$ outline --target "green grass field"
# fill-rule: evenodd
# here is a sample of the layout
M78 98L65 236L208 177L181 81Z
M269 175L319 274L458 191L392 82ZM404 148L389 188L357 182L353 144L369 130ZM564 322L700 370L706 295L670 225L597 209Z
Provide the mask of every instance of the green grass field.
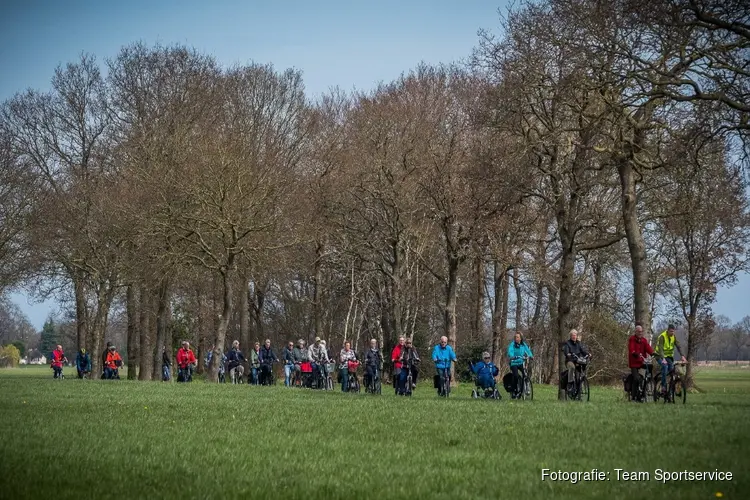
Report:
M635 404L624 402L621 389L593 387L590 403L559 403L553 387L536 387L534 402L476 401L470 398L471 385L463 384L445 401L423 382L411 399L397 398L388 390L381 397L293 389L222 385L197 382L190 384L76 380L70 368L65 381L53 381L48 366L0 370L0 429L3 445L0 457L0 498L268 498L291 499L425 498L438 499L487 498L747 498L750 493L750 432L746 419L750 414L750 369L702 369L697 378L702 394L689 394L687 405ZM730 471L733 481L657 482L654 470L679 471ZM609 473L609 480L579 483L542 481L542 468L566 471L600 470ZM631 482L617 479L616 469L650 472L650 479Z

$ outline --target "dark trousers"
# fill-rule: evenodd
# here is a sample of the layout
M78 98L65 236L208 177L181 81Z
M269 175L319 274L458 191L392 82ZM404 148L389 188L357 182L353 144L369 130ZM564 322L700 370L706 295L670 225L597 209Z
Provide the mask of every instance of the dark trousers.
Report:
M641 368L631 368L631 376L632 380L631 385L631 399L636 400L639 395L639 391L641 384L642 377L645 377L645 369Z
M523 366L511 366L511 370L513 378L514 395L518 395L522 393L523 389L523 378L524 370Z

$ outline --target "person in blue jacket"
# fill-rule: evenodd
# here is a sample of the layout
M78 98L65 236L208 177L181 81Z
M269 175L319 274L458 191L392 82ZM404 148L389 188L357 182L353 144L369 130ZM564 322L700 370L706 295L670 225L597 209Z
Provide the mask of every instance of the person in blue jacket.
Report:
M450 374L451 362L456 362L456 356L454 351L450 345L448 345L448 340L446 336L442 336L439 344L434 347L432 354L432 359L435 364L438 376L443 384L443 377L448 377L448 384L450 381Z
M85 348L83 348L77 353L76 360L76 366L79 380L85 376L90 374L91 370L91 360L89 355Z
M491 361L491 357L489 352L484 352L482 356L484 360L471 365L471 369L477 376L476 384L482 389L494 388L496 384L495 379L499 372L499 369Z
M520 395L523 389L522 384L524 357L533 358L533 355L531 350L524 340L522 335L520 332L516 332L514 339L509 346L507 352L513 377L513 381L515 390L512 394L512 399L517 399ZM521 372L521 376L519 376L519 371Z

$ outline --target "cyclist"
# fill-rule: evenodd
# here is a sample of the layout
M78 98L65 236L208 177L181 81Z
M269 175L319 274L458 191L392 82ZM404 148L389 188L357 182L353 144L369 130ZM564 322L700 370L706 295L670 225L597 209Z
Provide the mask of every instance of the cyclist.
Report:
M258 385L259 381L260 357L260 342L255 342L253 350L250 351L250 355L249 360L250 371L248 379L248 383L252 383L254 385Z
M282 357L284 364L285 386L290 388L291 384L291 378L294 368L294 344L291 340L282 352Z
M629 337L628 344L628 351L629 355L628 360L631 371L631 401L638 401L641 376L645 377L645 368L644 363L646 355L653 355L654 351L647 341L644 337L642 324L636 322L635 333Z
M567 390L569 394L575 388L575 372L578 364L577 359L590 357L590 354L586 348L578 338L578 334L577 330L573 329L570 332L570 338L563 346L563 350L565 357L567 372Z
M63 349L61 345L57 345L55 349L52 353L51 367L53 370L53 379L63 378L63 367L64 363L68 361L64 354Z
M391 353L391 360L393 364L393 383L394 387L397 387L397 382L400 378L401 370L402 368L401 353L404 348L405 344L405 337L399 336L397 345L393 349Z
M188 382L192 381L192 371L196 363L196 359L194 354L190 347L189 342L183 341L180 348L177 353L176 359L179 370L178 382Z
M271 347L271 343L270 339L265 339L263 348L262 346L259 353L259 360L261 364L261 384L266 385L271 385L272 367L273 363L278 361L278 359Z
M119 379L119 367L122 366L122 359L120 355L116 350L116 345L109 345L109 352L107 353L105 365L104 370L104 379Z
M440 387L450 383L450 371L451 363L456 361L456 356L452 347L448 344L448 340L446 336L442 336L440 339L440 343L433 348L432 359L435 364L437 374L440 379Z
M340 363L339 373L341 378L342 392L348 392L348 362L357 360L356 354L354 352L351 348L351 343L347 341L344 344L344 348L340 351L340 355L339 359Z
M482 389L486 389L495 388L496 384L495 379L499 372L499 368L491 362L491 357L490 353L485 351L482 355L482 361L475 364L469 364L472 371L477 377L477 385Z
M365 373L366 379L365 383L368 387L379 375L382 362L382 355L377 346L377 339L370 339L370 347L367 352L365 358Z
M681 346L675 336L675 325L669 324L667 329L660 334L657 340L657 344L654 351L657 358L660 359L661 367L661 372L662 392L666 393L667 387L667 374L673 370L674 366L674 353L675 347L681 356L681 361L684 363L686 359L682 352Z
M309 347L309 357L313 365L314 380L318 380L320 378L326 378L326 373L325 366L328 361L327 351L324 345L321 345L321 341L320 337L315 337L315 343Z
M309 361L309 350L305 347L306 343L304 339L300 338L298 341L298 346L294 348L293 354L294 364L295 376L301 379L301 363Z
M244 374L244 367L242 363L245 363L245 358L239 347L239 341L235 339L232 343L232 348L226 355L226 361L230 376L230 380L234 381L236 376L236 380L241 381Z
M407 338L404 346L401 350L400 358L399 360L401 364L401 372L398 378L398 393L403 395L406 391L406 383L410 370L412 377L412 390L416 388L417 377L419 372L418 367L418 363L421 361L417 351L413 346L413 342L411 338Z
M524 357L533 358L532 352L528 345L523 338L522 332L516 332L514 336L514 340L510 343L507 352L513 379L514 392L510 395L512 399L516 399L520 397L523 390L523 374Z
M77 354L75 363L77 368L78 378L81 379L86 375L90 374L91 370L91 360L89 355L85 348L81 348Z

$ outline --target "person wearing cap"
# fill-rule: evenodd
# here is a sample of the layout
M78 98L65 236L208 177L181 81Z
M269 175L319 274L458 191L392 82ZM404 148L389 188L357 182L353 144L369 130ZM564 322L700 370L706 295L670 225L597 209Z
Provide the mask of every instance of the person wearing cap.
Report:
M89 354L85 348L81 348L77 354L75 362L78 375L78 378L81 379L85 376L90 374L91 370L91 359Z
M475 364L470 364L470 368L477 377L477 384L480 388L485 389L494 388L496 384L495 381L495 377L499 374L499 370L495 364L491 362L491 356L489 352L486 351L482 353L482 361Z
M567 372L567 391L570 392L573 390L575 383L575 372L579 357L580 358L587 358L591 355L581 341L577 330L573 329L569 333L569 339L563 346L563 352L565 357Z
M119 379L119 369L122 365L122 359L120 355L116 350L116 345L110 345L109 347L104 368L104 379Z
M404 345L401 349L398 360L400 365L399 368L401 373L398 375L396 391L397 394L406 394L406 381L409 376L409 372L411 372L411 385L410 389L416 389L417 385L417 377L419 374L419 355L410 338L404 340Z
M294 343L290 340L287 345L282 352L282 359L284 364L285 386L290 387L292 382L291 378L293 373L295 364L294 357Z
M53 379L59 379L63 378L63 363L68 361L64 354L63 349L61 345L57 345L51 356L51 367L53 370Z
M682 352L680 344L675 335L675 325L669 324L667 330L663 331L658 337L656 347L654 351L656 356L660 360L661 368L661 373L662 391L666 393L667 387L667 375L674 369L674 352L675 348L681 356L681 362L685 363L686 359Z
M178 382L188 382L192 381L192 372L196 362L196 358L190 346L189 342L183 341L180 348L177 353L176 359L179 369Z
M244 355L239 348L239 341L235 339L232 343L232 349L226 354L227 366L230 376L230 380L234 381L237 380L241 381L244 374L244 367L242 363L244 363L245 359ZM235 374L237 375L237 379L235 379Z

